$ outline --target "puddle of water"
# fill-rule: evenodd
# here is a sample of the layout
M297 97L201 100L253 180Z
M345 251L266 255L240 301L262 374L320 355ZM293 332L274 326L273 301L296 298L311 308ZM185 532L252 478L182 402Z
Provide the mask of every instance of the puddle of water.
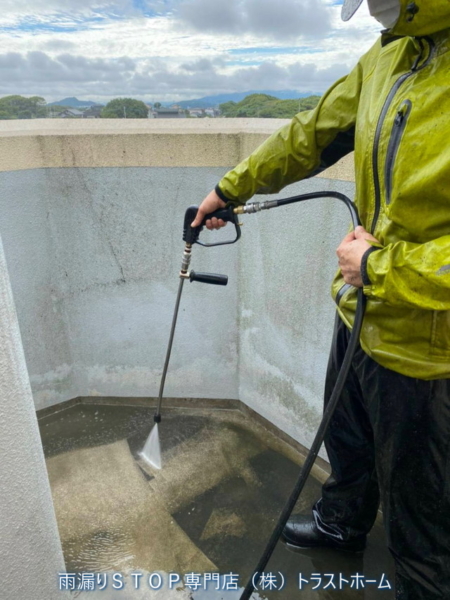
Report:
M218 582L208 585L210 589L192 590L180 583L175 583L171 578L175 575L162 572L154 573L138 572L114 579L114 572L110 571L101 576L101 586L107 580L109 584L104 590L76 591L72 592L71 597L78 600L105 600L105 593L108 589L107 600L239 600L244 588L239 588L235 590L220 590L226 583L225 577L221 576ZM265 596L255 592L251 600L264 600ZM161 585L160 589L153 589L149 586L157 587Z
M166 415L160 427L163 468L159 471L141 463L139 457L153 421L153 408L78 405L70 409L42 419L40 425L67 569L72 572L137 572L214 573L239 575L239 585L243 586L257 563L299 472L299 459L283 452L283 448L273 435L237 411L182 411ZM349 588L356 574L379 582L383 573L393 583L393 565L385 546L383 530L378 522L370 535L366 553L355 556L326 550L292 553L279 544L266 570L285 577L286 585L280 593L267 587L254 598L292 600L297 598L355 600L393 599L393 593L368 584L362 589ZM197 600L238 600L240 590L216 590L212 580L208 589L150 590L118 590L110 597L134 600L153 597L168 600L174 595ZM295 512L308 511L320 494L320 482L310 477ZM329 574L334 574L333 584L339 588L340 580L348 580L343 589L323 588L330 580ZM308 582L299 590L299 575Z

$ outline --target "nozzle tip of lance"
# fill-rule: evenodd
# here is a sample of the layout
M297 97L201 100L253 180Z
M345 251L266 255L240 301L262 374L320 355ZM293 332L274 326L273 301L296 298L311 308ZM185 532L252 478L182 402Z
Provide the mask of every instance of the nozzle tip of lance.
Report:
M155 414L154 417L154 422L156 423L160 423L162 419L161 420L161 415L159 414Z

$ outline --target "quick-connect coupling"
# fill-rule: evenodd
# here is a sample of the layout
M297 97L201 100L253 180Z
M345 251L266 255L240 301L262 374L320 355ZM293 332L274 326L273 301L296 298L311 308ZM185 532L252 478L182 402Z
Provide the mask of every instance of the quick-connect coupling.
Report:
M259 212L263 210L267 210L278 206L278 200L272 200L274 201L257 202L253 202L245 204L247 205L240 206L234 209L235 214L248 214L255 213Z

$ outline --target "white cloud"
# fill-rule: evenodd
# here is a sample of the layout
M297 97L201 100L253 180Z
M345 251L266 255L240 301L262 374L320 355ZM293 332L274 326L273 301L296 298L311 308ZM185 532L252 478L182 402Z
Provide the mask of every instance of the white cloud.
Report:
M115 1L101 0L2 0L0 23L12 19L17 21L24 18L28 19L33 18L37 20L47 15L58 14L86 15L99 13L112 10L119 11L129 10L133 5L132 0L119 0Z
M27 8L28 19L40 20L41 26L18 26L13 29L0 27L0 94L18 93L42 95L50 101L72 95L103 101L118 95L131 95L149 100L186 99L219 92L246 91L252 89L296 89L300 91L321 92L338 77L350 69L359 57L375 41L377 26L365 11L349 24L340 23L338 7L311 0L283 0L283 7L291 8L276 20L272 0L208 0L211 11L202 17L210 23L212 11L218 10L223 19L228 8L233 25L221 31L212 31L206 24L193 32L195 14L187 24L189 10L205 0L133 0L112 3L99 0L7 0L7 13L17 18ZM100 11L108 5L122 18L86 19L77 25L80 11ZM64 14L67 23L74 22L73 30L51 31L52 24L61 22ZM151 18L145 17L138 7L159 10L160 14ZM316 17L323 9L325 16L320 23L311 14L313 4L316 8ZM68 11L52 15L56 9ZM302 6L304 10L293 10Z
M162 64L156 65L137 62L127 57L116 59L90 59L65 53L53 58L42 52L31 52L24 56L16 53L0 54L0 95L11 93L11 84L16 93L27 94L31 88L34 94L45 96L48 89L54 89L61 95L67 95L69 88L78 95L105 101L112 96L132 96L140 98L165 100L179 97L181 89L185 97L196 97L218 93L264 89L297 89L301 91L312 91L318 88L324 89L347 70L339 65L332 65L325 69L320 69L313 63L302 64L296 63L282 67L269 61L255 67L241 67L225 73L221 61L206 61L183 65L179 68L171 69Z
M182 22L201 32L225 32L239 34L248 32L266 36L276 39L287 39L316 36L322 36L331 30L331 15L330 10L322 0L283 0L282 4L267 0L212 0L186 0L179 5L178 14Z

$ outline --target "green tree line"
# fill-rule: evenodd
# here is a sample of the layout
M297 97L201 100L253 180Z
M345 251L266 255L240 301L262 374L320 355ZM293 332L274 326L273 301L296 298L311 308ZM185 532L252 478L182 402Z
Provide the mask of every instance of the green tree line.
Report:
M145 103L141 101L129 98L118 98L110 101L102 110L100 116L103 118L147 118L149 109Z
M45 99L38 96L28 98L18 95L11 95L0 98L0 119L21 119L44 118L48 116L48 107ZM148 114L148 108L144 102L130 98L117 98L110 101L102 110L100 116L103 118L147 118ZM53 115L62 112L69 107L55 105L51 107Z
M299 112L312 109L318 104L321 96L313 95L308 97L296 99L282 100L267 94L251 94L238 103L231 101L220 105L220 109L223 116L231 118L235 117L252 118L291 118Z
M292 100L280 100L273 96L265 94L253 94L248 96L240 102L228 102L220 105L220 109L224 117L269 118L291 118L299 112L313 108L317 105L320 97L315 95ZM48 116L48 109L45 99L39 96L28 98L18 95L11 95L0 98L0 119L20 119L43 118ZM144 102L130 98L117 98L110 101L102 110L100 114L101 118L148 118L148 108ZM53 116L63 111L65 107L55 105L52 109ZM155 108L162 105L155 103Z
M11 95L0 98L0 119L6 120L11 119L21 119L44 118L49 116L47 104L45 99L39 96L35 96L28 98L18 95ZM102 110L100 116L103 118L147 118L148 114L148 108L144 102L130 98L118 98L110 101ZM65 107L56 105L51 107L52 115L57 115L67 109L72 107Z
M43 117L47 116L47 111L46 102L44 98L38 96L34 96L30 98L26 98L19 95L11 95L0 98L0 119L27 119Z

